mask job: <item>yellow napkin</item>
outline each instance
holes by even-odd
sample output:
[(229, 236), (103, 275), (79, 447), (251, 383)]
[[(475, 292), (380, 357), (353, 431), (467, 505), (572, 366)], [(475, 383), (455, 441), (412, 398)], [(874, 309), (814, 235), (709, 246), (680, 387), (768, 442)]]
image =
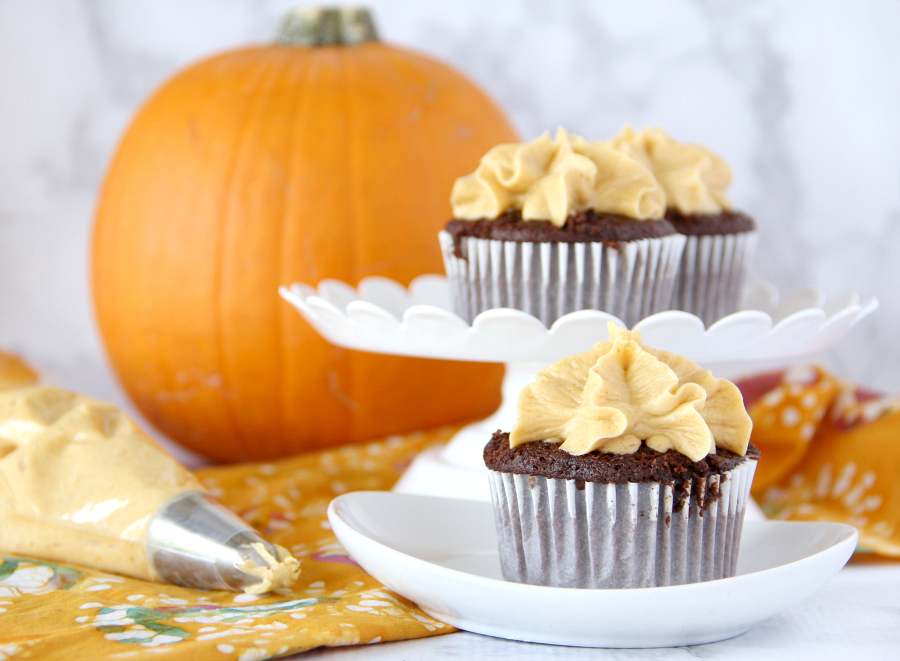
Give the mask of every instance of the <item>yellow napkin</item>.
[(301, 578), (294, 588), (260, 597), (221, 591), (204, 591), (142, 581), (81, 568), (23, 558), (5, 557), (0, 565), (0, 660), (20, 657), (46, 660), (84, 661), (153, 658), (193, 661), (211, 659), (254, 661), (281, 656), (315, 647), (361, 644), (423, 637), (456, 631), (424, 614), (417, 606), (380, 585), (349, 558), (330, 530), (325, 511), (332, 497), (351, 490), (389, 489), (415, 455), (428, 446), (448, 440), (456, 428), (443, 429), (303, 455), (279, 462), (208, 468), (195, 472), (205, 486), (270, 540), (287, 548), (301, 561)]
[(900, 397), (884, 397), (842, 381), (820, 367), (800, 366), (738, 382), (754, 425), (751, 441), (760, 449), (762, 455), (753, 484), (753, 495), (768, 517), (786, 520), (835, 521), (852, 525), (860, 531), (859, 552), (900, 559)]

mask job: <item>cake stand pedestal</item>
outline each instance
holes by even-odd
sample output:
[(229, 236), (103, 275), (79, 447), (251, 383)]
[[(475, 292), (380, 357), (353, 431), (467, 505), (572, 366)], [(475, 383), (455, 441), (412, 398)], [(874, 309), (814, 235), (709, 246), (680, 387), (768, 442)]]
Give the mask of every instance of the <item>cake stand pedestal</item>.
[[(564, 357), (589, 350), (596, 342), (608, 340), (607, 321), (623, 325), (617, 317), (595, 310), (581, 310), (559, 318), (549, 329), (528, 313), (504, 308), (485, 311), (469, 324), (451, 311), (448, 284), (443, 276), (427, 275), (415, 279), (407, 289), (392, 280), (376, 277), (363, 279), (357, 289), (336, 280), (322, 280), (316, 289), (299, 283), (278, 290), (329, 343), (362, 351), (427, 358), (506, 363), (506, 372), (502, 388), (502, 403), (494, 415), (463, 428), (446, 446), (421, 453), (394, 488), (400, 492), (490, 501), (487, 473), (482, 460), (482, 449), (496, 429), (510, 430), (516, 419), (516, 402), (520, 391), (542, 368)], [(806, 289), (783, 298), (772, 285), (755, 284), (744, 291), (742, 310), (721, 319), (707, 329), (697, 316), (674, 309), (647, 317), (634, 326), (648, 346), (684, 355), (720, 377), (733, 378), (810, 358), (833, 345), (853, 326), (879, 306), (874, 296), (861, 302), (855, 293), (827, 300), (818, 289)]]
[(445, 447), (432, 448), (419, 454), (394, 487), (394, 492), (409, 493), (490, 501), (490, 496), (486, 470), (482, 457), (482, 450), (495, 431), (500, 430), (509, 431), (517, 416), (516, 407), (519, 391), (534, 380), (535, 376), (547, 364), (527, 362), (507, 362), (502, 387), (502, 399), (500, 407), (489, 417), (466, 426), (457, 433)]

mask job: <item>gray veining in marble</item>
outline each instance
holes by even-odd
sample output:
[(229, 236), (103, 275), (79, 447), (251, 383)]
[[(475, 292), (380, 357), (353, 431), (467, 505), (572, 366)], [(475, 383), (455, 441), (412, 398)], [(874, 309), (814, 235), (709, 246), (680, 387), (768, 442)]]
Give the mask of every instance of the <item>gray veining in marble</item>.
[[(784, 291), (815, 284), (831, 295), (853, 290), (879, 296), (882, 308), (825, 357), (844, 376), (884, 390), (900, 391), (900, 292), (900, 41), (900, 3), (884, 0), (778, 2), (774, 0), (575, 1), (501, 0), (377, 0), (370, 3), (383, 39), (439, 57), (474, 78), (505, 107), (525, 138), (562, 125), (591, 139), (610, 136), (626, 123), (664, 126), (676, 137), (709, 145), (727, 157), (734, 170), (733, 201), (756, 217), (762, 233), (751, 276), (772, 281)], [(212, 52), (269, 39), (290, 2), (279, 0), (45, 0), (0, 2), (0, 347), (19, 352), (66, 385), (121, 401), (104, 361), (92, 318), (88, 289), (88, 256), (91, 220), (98, 187), (117, 139), (143, 99), (176, 70)]]

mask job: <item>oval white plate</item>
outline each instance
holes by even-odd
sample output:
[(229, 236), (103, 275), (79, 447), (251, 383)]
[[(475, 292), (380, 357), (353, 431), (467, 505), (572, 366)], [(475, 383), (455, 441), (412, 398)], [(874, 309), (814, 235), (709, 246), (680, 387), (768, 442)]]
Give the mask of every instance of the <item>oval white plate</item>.
[(497, 552), (492, 507), (485, 503), (383, 492), (352, 492), (333, 499), (328, 510), (329, 521), (342, 546), (366, 571), (389, 588), (417, 603), (428, 615), (466, 631), (515, 640), (573, 646), (638, 648), (679, 646), (713, 642), (736, 636), (758, 623), (807, 598), (843, 567), (856, 546), (857, 530), (839, 523), (793, 522), (745, 522), (737, 577), (689, 585), (627, 590), (585, 590), (524, 585), (502, 580)]
[[(392, 280), (374, 276), (361, 281), (358, 290), (338, 280), (322, 280), (316, 289), (298, 282), (278, 290), (329, 343), (371, 352), (435, 358), (497, 362), (532, 362), (548, 364), (574, 353), (586, 351), (599, 341), (607, 338), (607, 321), (622, 322), (610, 314), (594, 310), (583, 310), (563, 316), (548, 329), (536, 317), (517, 310), (500, 308), (480, 313), (471, 325), (450, 311), (449, 288), (444, 276), (426, 275), (415, 279), (407, 289)], [(879, 306), (874, 296), (860, 303), (858, 295), (850, 294), (827, 301), (819, 290), (807, 289), (783, 298), (768, 284), (751, 285), (744, 294), (745, 309), (723, 318), (707, 329), (699, 318), (683, 311), (668, 311), (649, 316), (635, 325), (649, 346), (679, 353), (712, 370), (713, 364), (733, 362), (754, 363), (812, 355), (829, 347), (852, 326)]]

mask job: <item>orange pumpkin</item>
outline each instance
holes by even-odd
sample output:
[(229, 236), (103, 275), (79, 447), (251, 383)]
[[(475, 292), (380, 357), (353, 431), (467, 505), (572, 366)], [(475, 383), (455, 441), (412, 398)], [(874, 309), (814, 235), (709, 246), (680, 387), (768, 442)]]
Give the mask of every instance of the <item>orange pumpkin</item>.
[(366, 12), (327, 11), (286, 22), (285, 43), (240, 49), (211, 57), (176, 74), (147, 101), (124, 136), (107, 174), (97, 209), (92, 258), (94, 299), (99, 328), (115, 372), (134, 403), (158, 429), (192, 450), (219, 461), (263, 459), (485, 416), (498, 406), (502, 366), (384, 356), (351, 351), (327, 344), (277, 293), (278, 285), (334, 278), (354, 284), (367, 275), (384, 275), (406, 284), (419, 273), (444, 272), (435, 235), (450, 215), (449, 195), (454, 179), (474, 169), (480, 156), (493, 145), (518, 139), (498, 106), (465, 77), (431, 58), (372, 40)]

